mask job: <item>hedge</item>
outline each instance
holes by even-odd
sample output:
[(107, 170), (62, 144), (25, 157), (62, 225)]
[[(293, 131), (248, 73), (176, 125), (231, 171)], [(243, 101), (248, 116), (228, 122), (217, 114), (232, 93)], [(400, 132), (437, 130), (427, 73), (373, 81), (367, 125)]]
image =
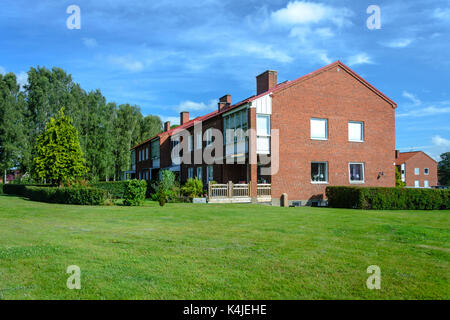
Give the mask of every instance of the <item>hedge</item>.
[(4, 194), (12, 195), (25, 196), (26, 196), (26, 187), (34, 186), (41, 187), (50, 187), (50, 185), (35, 185), (15, 184), (6, 184), (3, 186), (3, 190)]
[(107, 197), (106, 191), (100, 189), (89, 187), (66, 187), (62, 188), (54, 187), (44, 187), (26, 186), (26, 195), (30, 200), (43, 202), (64, 204), (87, 205), (103, 205)]
[(328, 199), (328, 203), (329, 207), (342, 208), (373, 209), (380, 210), (427, 210), (450, 209), (450, 190), (427, 189), (407, 188), (364, 187), (338, 186), (330, 186), (326, 188), (326, 195)]
[(92, 187), (106, 191), (110, 197), (115, 199), (119, 199), (123, 198), (127, 183), (127, 181), (109, 181), (107, 182), (100, 182), (91, 184)]

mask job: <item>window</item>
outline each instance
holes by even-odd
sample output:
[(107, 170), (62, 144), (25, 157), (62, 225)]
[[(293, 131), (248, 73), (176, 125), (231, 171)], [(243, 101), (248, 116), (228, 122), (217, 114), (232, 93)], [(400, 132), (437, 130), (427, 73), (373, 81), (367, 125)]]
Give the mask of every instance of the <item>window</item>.
[(211, 165), (207, 166), (207, 182), (213, 181), (213, 167), (214, 166)]
[(349, 173), (350, 183), (364, 183), (364, 164), (362, 163), (350, 163), (349, 166)]
[(159, 159), (160, 157), (160, 141), (158, 140), (154, 140), (156, 141), (152, 141), (151, 146), (151, 158), (154, 159)]
[(270, 116), (268, 115), (257, 115), (257, 135), (260, 136), (270, 136)]
[(191, 178), (193, 178), (193, 168), (191, 167), (189, 168), (188, 169), (188, 179)]
[(194, 136), (190, 135), (188, 137), (188, 150), (189, 152), (193, 151), (193, 137)]
[(363, 122), (358, 122), (350, 121), (348, 124), (348, 140), (354, 142), (363, 142), (364, 140), (364, 126)]
[(415, 183), (415, 188), (419, 188), (420, 186), (420, 181), (416, 180)]
[(198, 149), (202, 149), (202, 135), (201, 133), (197, 133), (196, 138), (196, 147), (197, 151)]
[(201, 180), (202, 182), (202, 167), (197, 167), (197, 179)]
[(428, 180), (425, 180), (424, 182), (424, 186), (425, 188), (429, 188), (429, 184)]
[(210, 145), (212, 142), (212, 130), (213, 129), (209, 128), (205, 131), (206, 145), (206, 146)]
[(328, 138), (328, 120), (326, 119), (317, 119), (313, 118), (310, 120), (311, 132), (311, 139), (323, 140), (327, 140)]
[(414, 173), (416, 174), (414, 175), (419, 175), (420, 173), (420, 169), (419, 168), (415, 168)]
[(424, 170), (424, 174), (427, 175), (429, 175), (429, 168), (425, 168)]
[(149, 148), (148, 147), (145, 149), (146, 155), (145, 159), (148, 160), (149, 158)]
[(328, 181), (328, 163), (326, 162), (312, 162), (311, 165), (311, 182), (314, 183), (327, 183)]

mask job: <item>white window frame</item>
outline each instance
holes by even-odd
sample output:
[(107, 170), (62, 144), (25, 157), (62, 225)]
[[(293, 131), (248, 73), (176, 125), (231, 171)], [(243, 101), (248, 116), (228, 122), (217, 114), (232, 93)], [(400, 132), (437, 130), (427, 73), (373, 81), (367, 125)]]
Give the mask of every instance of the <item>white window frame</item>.
[(419, 180), (415, 180), (414, 187), (416, 188), (420, 188), (420, 181)]
[[(322, 161), (314, 161), (312, 163), (311, 161), (310, 174), (311, 183), (314, 184), (328, 184), (329, 182), (328, 177), (329, 179), (328, 170), (328, 162)], [(325, 181), (313, 181), (312, 178), (312, 164), (325, 164)]]
[[(364, 142), (364, 122), (360, 121), (349, 121), (348, 124), (348, 141), (353, 142)], [(351, 139), (350, 136), (350, 124), (357, 124), (361, 125), (361, 130), (360, 135), (361, 139), (359, 140)]]
[(428, 180), (424, 180), (424, 186), (425, 188), (429, 188), (429, 181)]
[(417, 177), (417, 175), (420, 175), (420, 168), (416, 168), (414, 169), (414, 173)]
[[(365, 166), (363, 162), (350, 162), (348, 165), (349, 183), (354, 184), (364, 184), (365, 182)], [(362, 172), (363, 178), (362, 180), (352, 181), (351, 178), (351, 165), (361, 165), (362, 167)]]
[(424, 175), (429, 175), (429, 168), (424, 168)]
[(197, 179), (198, 179), (202, 181), (203, 181), (203, 176), (202, 172), (203, 174), (202, 169), (204, 168), (200, 167), (197, 167), (196, 174)]
[[(328, 119), (320, 118), (311, 118), (310, 121), (310, 138), (313, 140), (320, 140), (324, 141), (328, 140)], [(325, 122), (325, 138), (321, 137), (313, 137), (313, 123), (314, 121), (318, 121)]]

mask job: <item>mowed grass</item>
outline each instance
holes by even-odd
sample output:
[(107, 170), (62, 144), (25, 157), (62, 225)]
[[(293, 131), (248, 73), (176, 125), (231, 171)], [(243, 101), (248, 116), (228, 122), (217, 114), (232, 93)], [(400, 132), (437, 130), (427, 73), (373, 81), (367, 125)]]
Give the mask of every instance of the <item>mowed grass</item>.
[[(258, 205), (234, 205), (168, 204), (162, 208), (150, 201), (143, 207), (88, 207), (48, 204), (29, 201), (18, 197), (0, 196), (0, 299), (449, 299), (450, 232), (449, 211), (411, 211), (407, 212), (369, 211), (321, 208), (283, 208)], [(370, 264), (381, 267), (381, 290), (370, 290), (366, 288), (367, 268)], [(68, 275), (65, 270), (70, 264), (81, 267), (81, 290), (69, 290), (66, 286)]]

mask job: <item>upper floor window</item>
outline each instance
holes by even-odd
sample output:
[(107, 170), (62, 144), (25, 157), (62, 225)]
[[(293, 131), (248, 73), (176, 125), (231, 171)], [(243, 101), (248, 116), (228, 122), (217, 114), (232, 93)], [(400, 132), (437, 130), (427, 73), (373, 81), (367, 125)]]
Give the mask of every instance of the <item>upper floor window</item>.
[(326, 119), (311, 118), (310, 122), (311, 130), (311, 139), (322, 140), (327, 140), (328, 138), (328, 120)]
[(191, 178), (193, 178), (193, 174), (194, 168), (190, 167), (189, 169), (188, 167), (188, 179)]
[(429, 175), (429, 168), (425, 168), (424, 170), (424, 174), (427, 175)]
[(198, 149), (202, 149), (202, 135), (201, 133), (197, 133), (196, 136), (196, 147), (197, 151)]
[(212, 128), (208, 128), (205, 132), (205, 136), (206, 146), (210, 145), (212, 142)]
[(257, 135), (260, 136), (270, 136), (270, 116), (268, 115), (257, 115)]
[(156, 140), (151, 142), (151, 158), (154, 159), (159, 159), (160, 157), (160, 141), (158, 140)]
[(193, 137), (194, 136), (190, 135), (188, 137), (188, 150), (189, 152), (193, 151)]
[(348, 140), (354, 142), (363, 142), (364, 140), (364, 123), (362, 122), (361, 122), (352, 121), (348, 122)]
[(328, 181), (328, 163), (326, 162), (312, 162), (311, 165), (311, 182), (314, 183), (327, 183)]
[(362, 163), (349, 163), (349, 179), (351, 183), (364, 183), (364, 164)]
[(419, 175), (420, 173), (420, 168), (415, 168), (414, 171), (415, 175)]
[(149, 158), (149, 148), (148, 147), (145, 149), (146, 155), (145, 159), (148, 160)]
[(197, 179), (198, 179), (202, 181), (202, 167), (197, 167), (197, 177), (196, 175)]

